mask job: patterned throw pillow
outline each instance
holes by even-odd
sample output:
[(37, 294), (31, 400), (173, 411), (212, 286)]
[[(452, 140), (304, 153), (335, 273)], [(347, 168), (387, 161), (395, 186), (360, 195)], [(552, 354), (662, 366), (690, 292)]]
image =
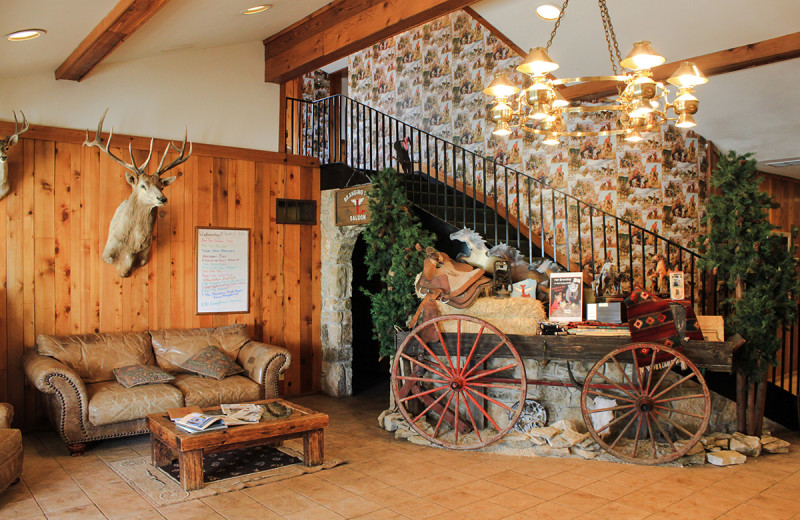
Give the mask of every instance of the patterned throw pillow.
[(191, 372), (210, 377), (220, 380), (228, 376), (242, 372), (244, 369), (227, 355), (215, 346), (209, 345), (208, 347), (190, 357), (180, 365), (180, 367)]
[(137, 364), (113, 369), (114, 375), (118, 383), (126, 388), (131, 388), (135, 386), (168, 382), (173, 380), (175, 377), (161, 370), (158, 366)]

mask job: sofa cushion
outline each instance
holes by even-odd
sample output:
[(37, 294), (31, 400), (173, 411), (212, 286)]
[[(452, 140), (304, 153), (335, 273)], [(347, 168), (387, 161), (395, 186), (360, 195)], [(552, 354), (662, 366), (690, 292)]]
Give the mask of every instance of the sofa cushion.
[(174, 376), (162, 370), (158, 367), (154, 365), (144, 365), (138, 364), (112, 369), (117, 382), (126, 388), (148, 384), (166, 383), (174, 379)]
[(243, 324), (236, 324), (217, 328), (175, 329), (166, 329), (150, 331), (155, 358), (159, 366), (167, 372), (188, 372), (180, 366), (189, 358), (211, 345), (222, 349), (231, 359), (235, 359), (240, 349), (250, 339), (247, 335), (246, 328)]
[(4, 490), (13, 482), (21, 476), (23, 463), (23, 449), (21, 433), (19, 429), (0, 429), (0, 493)]
[(193, 355), (181, 364), (181, 368), (197, 374), (220, 380), (226, 377), (243, 372), (244, 369), (222, 351), (213, 345), (208, 347)]
[(144, 418), (148, 414), (163, 412), (168, 409), (184, 407), (184, 400), (181, 391), (170, 384), (154, 384), (125, 388), (118, 383), (109, 381), (86, 385), (88, 400), (89, 421), (95, 426), (99, 426)]
[(171, 384), (183, 391), (185, 406), (214, 406), (224, 403), (238, 403), (259, 400), (261, 396), (259, 384), (245, 377), (236, 375), (217, 380), (197, 375), (183, 374), (178, 374)]
[(118, 333), (107, 333), (65, 336), (60, 337), (41, 334), (37, 339), (37, 353), (53, 357), (73, 370), (87, 383), (115, 380), (112, 369), (135, 364), (153, 364), (154, 359), (149, 334), (145, 332), (122, 332)]

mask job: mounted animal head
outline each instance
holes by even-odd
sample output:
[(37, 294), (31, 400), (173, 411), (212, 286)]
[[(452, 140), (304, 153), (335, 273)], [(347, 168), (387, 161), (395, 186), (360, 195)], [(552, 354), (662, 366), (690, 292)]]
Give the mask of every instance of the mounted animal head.
[[(131, 195), (118, 206), (110, 223), (108, 237), (102, 257), (103, 261), (116, 266), (121, 277), (127, 277), (135, 267), (145, 265), (148, 260), (156, 214), (154, 209), (168, 203), (162, 189), (176, 181), (177, 176), (162, 178), (161, 175), (183, 163), (191, 156), (192, 150), (190, 142), (188, 155), (186, 149), (188, 129), (180, 148), (170, 141), (165, 150), (155, 174), (146, 173), (153, 151), (153, 138), (151, 141), (148, 156), (140, 166), (135, 163), (132, 147), (129, 143), (130, 163), (125, 162), (110, 151), (113, 127), (104, 145), (101, 135), (105, 112), (99, 123), (94, 140), (89, 139), (88, 129), (84, 146), (97, 147), (116, 162), (125, 168), (125, 178), (132, 190)], [(168, 164), (164, 164), (170, 150), (178, 151), (178, 156)]]
[(18, 142), (19, 136), (29, 129), (29, 125), (24, 114), (21, 111), (23, 119), (21, 129), (15, 112), (13, 112), (14, 116), (15, 124), (14, 134), (8, 136), (4, 139), (0, 139), (0, 200), (10, 191), (10, 186), (8, 182), (7, 167), (6, 163), (8, 151)]
[[(89, 133), (87, 129), (84, 146), (97, 147), (112, 159), (126, 169), (125, 178), (132, 190), (130, 201), (135, 200), (136, 204), (148, 209), (165, 205), (167, 201), (162, 189), (176, 181), (177, 176), (162, 178), (161, 175), (183, 163), (191, 156), (193, 144), (189, 143), (189, 153), (185, 153), (188, 134), (188, 129), (180, 148), (170, 141), (163, 154), (157, 170), (154, 174), (148, 174), (146, 171), (152, 156), (154, 139), (151, 138), (148, 156), (141, 165), (137, 165), (134, 158), (131, 144), (129, 142), (129, 152), (131, 163), (125, 162), (110, 151), (110, 144), (113, 134), (113, 127), (104, 145), (101, 137), (103, 125), (107, 110), (99, 121), (94, 140), (89, 141)], [(171, 148), (179, 153), (178, 157), (165, 166), (164, 163)]]

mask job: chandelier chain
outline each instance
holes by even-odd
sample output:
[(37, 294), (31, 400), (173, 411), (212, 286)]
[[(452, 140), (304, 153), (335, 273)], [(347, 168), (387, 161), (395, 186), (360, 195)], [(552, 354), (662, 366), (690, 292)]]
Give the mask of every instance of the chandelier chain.
[[(605, 0), (597, 0), (601, 11), (601, 18), (603, 23), (605, 35), (609, 52), (609, 56), (615, 76), (619, 74), (617, 64), (622, 62), (621, 54), (619, 50), (617, 40)], [(615, 62), (614, 55), (616, 53), (616, 60)], [(613, 44), (613, 51), (612, 48), (612, 42)]]
[(567, 7), (570, 0), (565, 0), (558, 17), (555, 23), (549, 39), (545, 48), (548, 52), (562, 20)]

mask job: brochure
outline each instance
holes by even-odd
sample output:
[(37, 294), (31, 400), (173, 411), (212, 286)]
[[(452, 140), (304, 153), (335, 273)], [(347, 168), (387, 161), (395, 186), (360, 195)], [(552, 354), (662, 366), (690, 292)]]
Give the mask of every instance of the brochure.
[[(217, 429), (226, 427), (224, 423), (222, 423), (222, 416), (215, 416), (194, 412), (174, 421), (176, 425), (182, 428), (197, 432), (202, 431), (207, 431), (210, 429)], [(214, 426), (215, 423), (220, 423), (216, 426)]]

